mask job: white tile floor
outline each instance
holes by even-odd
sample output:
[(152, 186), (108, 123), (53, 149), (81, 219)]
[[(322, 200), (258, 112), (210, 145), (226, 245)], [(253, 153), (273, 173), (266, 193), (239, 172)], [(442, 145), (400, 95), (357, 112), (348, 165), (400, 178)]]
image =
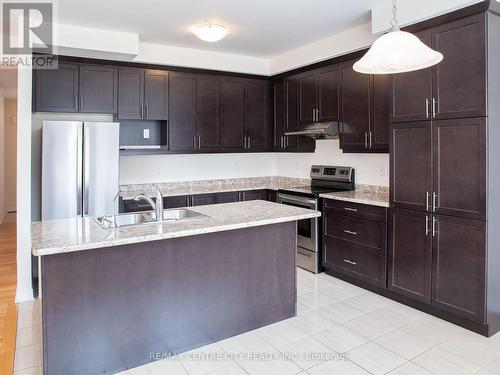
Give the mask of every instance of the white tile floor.
[[(247, 333), (189, 352), (181, 358), (160, 361), (123, 372), (121, 375), (334, 375), (353, 374), (428, 375), (457, 375), (461, 374), (500, 375), (500, 333), (491, 338), (486, 338), (451, 324), (324, 274), (314, 275), (298, 269), (298, 316), (294, 318)], [(35, 302), (20, 304), (15, 365), (15, 375), (41, 375), (41, 347), (40, 304)], [(200, 360), (199, 355), (204, 353), (221, 357), (214, 360)], [(241, 358), (237, 355), (251, 353), (260, 359)], [(227, 357), (227, 353), (236, 355)]]

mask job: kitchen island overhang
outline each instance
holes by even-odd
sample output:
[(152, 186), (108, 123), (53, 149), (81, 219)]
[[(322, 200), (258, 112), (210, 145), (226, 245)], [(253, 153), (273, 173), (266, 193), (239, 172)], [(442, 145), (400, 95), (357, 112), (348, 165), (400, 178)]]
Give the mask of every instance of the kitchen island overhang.
[[(173, 226), (187, 234), (187, 223), (149, 224), (143, 227), (145, 240), (140, 242), (136, 228), (104, 230), (86, 218), (71, 221), (76, 232), (58, 238), (70, 251), (64, 251), (49, 234), (55, 232), (58, 225), (71, 225), (62, 221), (33, 224), (33, 253), (41, 255), (42, 294), (43, 358), (44, 374), (69, 374), (114, 373), (149, 362), (159, 353), (179, 353), (296, 316), (296, 220), (320, 216), (318, 212), (261, 201), (252, 201), (192, 208), (208, 217), (191, 221), (197, 231), (180, 237)], [(93, 239), (106, 246), (98, 231), (107, 232), (111, 246), (94, 247)], [(134, 240), (130, 243), (119, 243), (127, 237)]]

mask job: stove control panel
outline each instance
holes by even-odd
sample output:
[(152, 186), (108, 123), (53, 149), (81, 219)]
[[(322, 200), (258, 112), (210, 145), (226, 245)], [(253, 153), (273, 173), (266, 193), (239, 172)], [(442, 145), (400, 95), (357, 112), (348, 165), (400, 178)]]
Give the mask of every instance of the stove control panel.
[(317, 165), (311, 166), (311, 179), (317, 179), (330, 180), (342, 182), (351, 182), (352, 177), (353, 173), (353, 168), (349, 167), (331, 166)]

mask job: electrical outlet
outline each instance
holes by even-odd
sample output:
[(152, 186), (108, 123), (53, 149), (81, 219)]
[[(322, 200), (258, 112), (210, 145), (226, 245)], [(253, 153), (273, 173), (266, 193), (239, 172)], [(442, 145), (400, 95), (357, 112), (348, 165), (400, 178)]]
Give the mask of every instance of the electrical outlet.
[(143, 138), (145, 139), (149, 139), (150, 137), (150, 129), (146, 129), (148, 128), (144, 129), (143, 130)]

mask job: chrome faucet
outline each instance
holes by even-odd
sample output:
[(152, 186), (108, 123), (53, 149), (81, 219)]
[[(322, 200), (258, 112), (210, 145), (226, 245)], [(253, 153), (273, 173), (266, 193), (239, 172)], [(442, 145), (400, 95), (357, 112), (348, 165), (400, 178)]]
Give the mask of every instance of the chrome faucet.
[(156, 191), (156, 203), (148, 196), (144, 194), (140, 194), (135, 197), (134, 200), (137, 201), (143, 200), (147, 202), (152, 208), (155, 212), (155, 220), (158, 221), (162, 221), (163, 219), (163, 197), (161, 191), (158, 186), (155, 185)]

